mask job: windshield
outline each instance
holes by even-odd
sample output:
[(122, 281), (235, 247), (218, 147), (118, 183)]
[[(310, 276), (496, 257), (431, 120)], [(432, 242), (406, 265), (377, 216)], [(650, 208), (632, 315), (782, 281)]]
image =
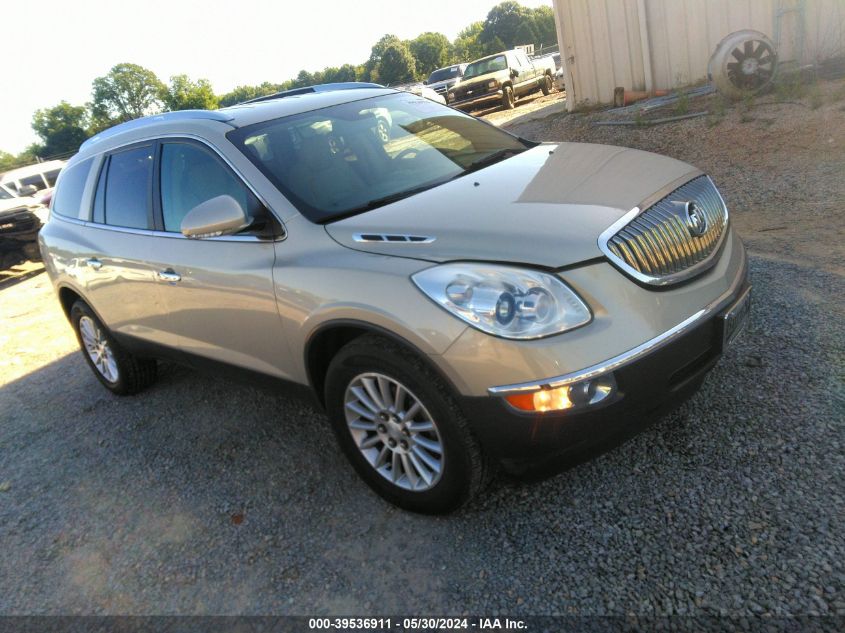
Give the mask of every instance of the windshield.
[(439, 69), (432, 72), (428, 79), (429, 84), (446, 80), (460, 76), (460, 66), (454, 66), (447, 68)]
[(229, 132), (228, 137), (306, 217), (315, 222), (326, 222), (374, 208), (438, 185), (473, 170), (504, 159), (527, 148), (527, 143), (475, 118), (432, 101), (406, 92), (364, 99), (260, 123)]
[(501, 71), (508, 68), (505, 54), (494, 57), (479, 60), (468, 65), (464, 72), (463, 79), (465, 80), (472, 77), (494, 72)]

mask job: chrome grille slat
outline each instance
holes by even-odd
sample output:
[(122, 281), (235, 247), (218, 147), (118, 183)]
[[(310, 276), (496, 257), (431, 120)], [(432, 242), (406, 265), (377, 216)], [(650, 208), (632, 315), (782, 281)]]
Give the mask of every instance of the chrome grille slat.
[[(701, 272), (711, 264), (727, 231), (728, 213), (720, 194), (708, 176), (700, 176), (682, 185), (643, 211), (636, 209), (603, 233), (599, 240), (599, 245), (612, 261), (633, 277), (652, 285), (667, 285), (687, 279)], [(697, 213), (690, 204), (694, 204)]]

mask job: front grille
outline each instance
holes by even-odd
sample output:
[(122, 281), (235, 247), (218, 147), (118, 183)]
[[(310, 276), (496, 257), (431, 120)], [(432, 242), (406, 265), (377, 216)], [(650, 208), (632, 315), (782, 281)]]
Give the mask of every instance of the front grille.
[(38, 226), (38, 219), (31, 213), (27, 211), (23, 211), (8, 215), (0, 216), (0, 233), (4, 236), (12, 236), (21, 233), (34, 231)]
[(442, 85), (434, 88), (435, 92), (439, 94), (444, 94), (447, 90), (448, 86), (446, 85)]
[(728, 219), (728, 212), (723, 200), (709, 177), (700, 176), (684, 184), (633, 218), (621, 227), (614, 225), (600, 237), (599, 243), (602, 249), (614, 263), (636, 279), (652, 285), (666, 285), (682, 281), (702, 272), (713, 263), (726, 230)]

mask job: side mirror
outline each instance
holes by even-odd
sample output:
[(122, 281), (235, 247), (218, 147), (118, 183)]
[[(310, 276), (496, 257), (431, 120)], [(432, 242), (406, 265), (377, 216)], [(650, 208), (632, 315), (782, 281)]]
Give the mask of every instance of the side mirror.
[(514, 68), (515, 69), (511, 69), (511, 76), (514, 77), (518, 77), (520, 73), (518, 72), (520, 71)]
[(26, 197), (35, 195), (39, 191), (35, 185), (28, 184), (30, 185), (25, 185), (21, 186), (18, 190), (18, 195), (21, 197)]
[(250, 225), (250, 220), (243, 208), (233, 197), (226, 195), (221, 195), (203, 202), (192, 209), (184, 216), (180, 228), (183, 235), (189, 238), (203, 238), (234, 234)]

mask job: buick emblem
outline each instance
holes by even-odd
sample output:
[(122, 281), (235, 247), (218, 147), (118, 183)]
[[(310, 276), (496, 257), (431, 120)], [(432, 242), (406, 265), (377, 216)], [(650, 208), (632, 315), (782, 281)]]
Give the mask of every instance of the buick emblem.
[(707, 226), (707, 222), (706, 217), (702, 210), (696, 205), (694, 201), (688, 201), (685, 206), (685, 208), (687, 219), (687, 227), (689, 232), (692, 237), (700, 237), (706, 232)]

